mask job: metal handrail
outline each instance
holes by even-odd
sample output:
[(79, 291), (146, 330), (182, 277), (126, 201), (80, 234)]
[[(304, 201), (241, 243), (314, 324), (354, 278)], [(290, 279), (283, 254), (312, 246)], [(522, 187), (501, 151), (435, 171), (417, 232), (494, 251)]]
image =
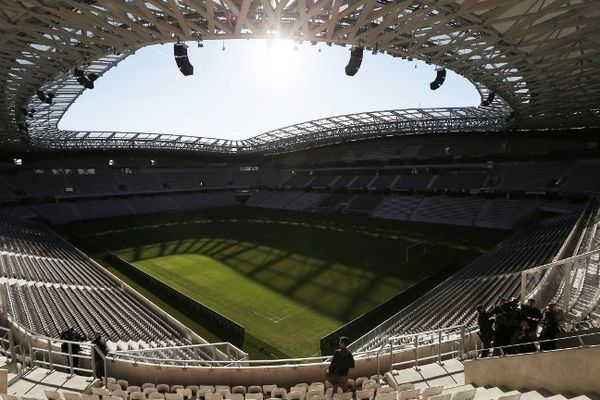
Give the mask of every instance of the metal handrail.
[[(482, 357), (485, 358), (500, 357), (504, 357), (512, 355), (527, 354), (532, 352), (514, 353), (506, 352), (506, 349), (517, 348), (527, 345), (532, 344), (536, 347), (536, 352), (541, 351), (548, 351), (546, 350), (541, 350), (539, 344), (546, 343), (557, 342), (572, 339), (577, 339), (579, 346), (576, 347), (586, 347), (592, 346), (584, 343), (583, 338), (588, 337), (600, 337), (600, 332), (595, 332), (586, 334), (576, 335), (563, 336), (551, 339), (541, 340), (534, 340), (529, 342), (500, 346), (492, 346), (488, 348), (481, 348), (480, 351), (486, 350), (490, 351), (488, 357)], [(494, 350), (497, 349), (500, 351), (500, 355), (495, 355), (489, 350)], [(555, 350), (561, 350), (575, 348), (575, 347), (568, 347), (560, 349)], [(477, 356), (478, 353), (474, 354)]]

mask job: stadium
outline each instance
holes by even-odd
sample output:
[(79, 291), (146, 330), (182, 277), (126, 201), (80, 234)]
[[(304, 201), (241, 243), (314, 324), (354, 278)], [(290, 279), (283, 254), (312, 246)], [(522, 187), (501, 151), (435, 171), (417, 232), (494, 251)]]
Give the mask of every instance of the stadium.
[[(484, 400), (599, 399), (598, 364), (600, 357), (600, 87), (600, 2), (596, 0), (355, 0), (270, 0), (0, 0), (0, 146), (0, 334), (0, 392), (4, 400), (267, 400)], [(63, 129), (60, 124), (77, 103), (138, 51), (158, 43), (174, 49), (168, 58), (177, 74), (194, 75), (188, 46), (239, 40), (270, 40), (275, 36), (301, 45), (348, 48), (345, 76), (359, 75), (364, 53), (400, 63), (421, 62), (436, 69), (426, 89), (437, 94), (452, 73), (462, 77), (480, 100), (476, 106), (420, 107), (351, 113), (291, 124), (243, 139), (203, 137), (177, 133)], [(350, 350), (354, 366), (332, 385), (330, 365)]]

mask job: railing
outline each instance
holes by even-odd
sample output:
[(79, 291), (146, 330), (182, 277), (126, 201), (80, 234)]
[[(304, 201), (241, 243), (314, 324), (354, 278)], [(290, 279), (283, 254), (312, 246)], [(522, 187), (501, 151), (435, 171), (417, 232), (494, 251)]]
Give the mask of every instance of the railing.
[[(171, 364), (189, 366), (205, 366), (209, 365), (230, 366), (240, 366), (249, 361), (248, 354), (244, 352), (229, 342), (220, 342), (216, 343), (212, 343), (181, 346), (176, 346), (130, 350), (126, 350), (111, 352), (109, 358), (112, 360), (120, 359), (125, 360), (130, 360), (136, 362), (152, 362), (160, 365), (165, 364)], [(180, 353), (183, 357), (179, 359), (168, 359), (158, 356), (172, 353)]]
[[(378, 374), (381, 375), (381, 357), (384, 352), (389, 353), (389, 369), (383, 372), (391, 371), (394, 367), (394, 353), (404, 351), (414, 351), (414, 359), (411, 361), (416, 369), (422, 360), (430, 360), (434, 359), (440, 364), (444, 358), (457, 355), (461, 360), (468, 351), (466, 340), (471, 333), (466, 325), (460, 325), (445, 328), (417, 333), (389, 337), (385, 343), (376, 351)], [(423, 356), (419, 354), (420, 349), (424, 349), (431, 350), (431, 355)]]
[(512, 355), (524, 354), (547, 350), (555, 350), (582, 347), (587, 347), (600, 344), (600, 332), (592, 332), (594, 333), (577, 334), (562, 336), (555, 338), (543, 340), (536, 340), (528, 342), (514, 344), (510, 345), (485, 348), (481, 348), (478, 352), (471, 353), (472, 358), (485, 358), (486, 356), (482, 356), (481, 351), (486, 351), (490, 357), (498, 356), (502, 357)]
[(599, 261), (600, 249), (596, 249), (582, 254), (544, 265), (526, 270), (521, 272), (521, 299), (535, 298), (538, 304), (543, 307), (552, 301), (556, 301), (561, 300), (562, 308), (566, 311), (570, 311), (571, 301), (571, 293), (575, 290), (580, 290), (578, 286), (583, 284), (583, 279), (574, 279), (572, 278), (587, 272), (591, 265), (596, 265), (596, 270)]

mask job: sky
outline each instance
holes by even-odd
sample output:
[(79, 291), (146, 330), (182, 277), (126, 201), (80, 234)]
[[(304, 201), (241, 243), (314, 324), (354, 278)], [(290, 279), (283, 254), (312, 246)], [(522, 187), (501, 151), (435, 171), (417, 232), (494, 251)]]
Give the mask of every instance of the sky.
[(94, 90), (86, 89), (66, 113), (58, 125), (60, 129), (77, 130), (143, 132), (165, 133), (228, 139), (244, 139), (275, 129), (315, 119), (360, 112), (422, 107), (472, 106), (480, 103), (478, 92), (468, 80), (450, 71), (444, 84), (437, 91), (430, 91), (429, 84), (435, 77), (435, 66), (365, 51), (361, 67), (355, 77), (346, 76), (344, 70), (350, 56), (349, 47), (304, 44), (296, 45), (291, 40), (259, 40), (205, 41), (202, 48), (189, 41), (188, 57), (194, 68), (194, 76), (183, 76), (176, 66), (172, 43), (145, 47), (127, 58), (96, 81)]

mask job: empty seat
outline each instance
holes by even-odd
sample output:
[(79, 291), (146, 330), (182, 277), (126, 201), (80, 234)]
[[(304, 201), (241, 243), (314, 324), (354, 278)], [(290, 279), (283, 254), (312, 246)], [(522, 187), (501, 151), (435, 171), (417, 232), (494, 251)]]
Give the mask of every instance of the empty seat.
[(132, 393), (137, 392), (141, 392), (141, 387), (139, 386), (128, 386), (127, 388), (127, 392), (131, 394)]
[(158, 384), (156, 387), (157, 391), (162, 394), (167, 393), (170, 391), (170, 386), (167, 384)]
[(280, 399), (288, 397), (287, 396), (287, 390), (284, 388), (279, 388), (279, 387), (272, 390), (271, 395), (272, 398), (280, 398)]
[(48, 390), (44, 390), (44, 393), (46, 397), (46, 399), (51, 400), (61, 400), (60, 392)]
[(230, 400), (244, 400), (244, 395), (240, 393), (231, 393), (228, 398)]
[(345, 392), (343, 393), (335, 393), (332, 398), (334, 399), (332, 400), (352, 400), (352, 392)]
[(289, 400), (304, 400), (305, 395), (306, 394), (299, 390), (297, 391), (292, 391), (287, 394), (286, 399)]
[(193, 396), (193, 391), (189, 388), (178, 388), (177, 390), (176, 388), (176, 393), (181, 395), (183, 398), (185, 400), (191, 399)]
[(520, 400), (521, 394), (522, 393), (516, 393), (512, 394), (507, 394), (500, 396), (499, 396), (497, 400)]
[(149, 394), (148, 399), (151, 400), (165, 400), (165, 394), (163, 393), (157, 392), (153, 392)]
[(68, 392), (63, 392), (63, 396), (65, 400), (81, 400), (81, 398), (82, 398), (80, 393)]
[(148, 387), (143, 389), (143, 393), (147, 396), (149, 396), (150, 393), (154, 393), (159, 391), (158, 390), (156, 387)]
[(210, 393), (206, 392), (204, 395), (205, 400), (223, 400), (223, 397), (222, 393)]
[(236, 386), (232, 387), (231, 392), (232, 394), (237, 393), (244, 395), (247, 393), (246, 387), (238, 385), (239, 386)]
[(430, 397), (432, 396), (439, 395), (442, 393), (444, 387), (442, 386), (435, 386), (431, 387), (428, 387), (422, 390), (421, 396), (422, 400), (426, 400)]
[(434, 395), (429, 397), (429, 400), (450, 400), (451, 398), (451, 394), (449, 393), (445, 394)]
[(157, 386), (153, 383), (143, 383), (142, 387), (142, 391), (143, 390), (147, 388), (154, 388)]
[(172, 393), (176, 393), (177, 391), (177, 389), (184, 389), (184, 386), (182, 385), (171, 385), (170, 392)]
[(130, 392), (130, 400), (146, 400), (146, 396), (143, 392), (137, 391), (135, 392)]
[(356, 393), (356, 400), (372, 400), (374, 396), (375, 392), (373, 389), (370, 389), (366, 390), (357, 390)]
[(121, 385), (117, 383), (107, 383), (107, 388), (111, 393), (118, 390), (122, 390)]
[(96, 394), (82, 394), (82, 400), (100, 400), (100, 396)]
[(474, 398), (476, 390), (474, 389), (470, 389), (468, 390), (460, 391), (453, 394), (452, 396), (452, 400), (471, 400)]
[(270, 397), (273, 390), (277, 388), (277, 385), (272, 384), (262, 385), (262, 391), (265, 396), (269, 396)]
[(205, 394), (210, 393), (210, 394), (214, 393), (215, 389), (214, 386), (208, 385), (200, 385), (197, 390), (196, 394), (197, 398), (200, 398), (205, 397)]
[(165, 400), (183, 400), (183, 396), (181, 394), (175, 393), (166, 393), (165, 396)]
[(376, 400), (396, 400), (397, 398), (398, 392), (394, 391), (395, 392), (378, 393), (376, 394), (375, 399)]
[(413, 383), (404, 383), (399, 385), (398, 384), (397, 390), (398, 392), (415, 389), (415, 387)]
[(251, 385), (253, 386), (249, 386), (247, 392), (250, 393), (263, 393), (262, 387), (257, 385)]
[(262, 392), (258, 393), (247, 393), (245, 397), (246, 400), (263, 400), (264, 397)]
[[(112, 396), (120, 397), (122, 400), (126, 400), (128, 399), (128, 395), (126, 391), (122, 390), (116, 390), (111, 393)], [(68, 400), (70, 399), (65, 399)]]
[(197, 396), (196, 395), (199, 389), (199, 386), (197, 385), (189, 385), (185, 388), (191, 390), (193, 396)]
[(399, 391), (399, 400), (410, 400), (418, 398), (420, 393), (420, 389), (413, 389), (409, 390)]

